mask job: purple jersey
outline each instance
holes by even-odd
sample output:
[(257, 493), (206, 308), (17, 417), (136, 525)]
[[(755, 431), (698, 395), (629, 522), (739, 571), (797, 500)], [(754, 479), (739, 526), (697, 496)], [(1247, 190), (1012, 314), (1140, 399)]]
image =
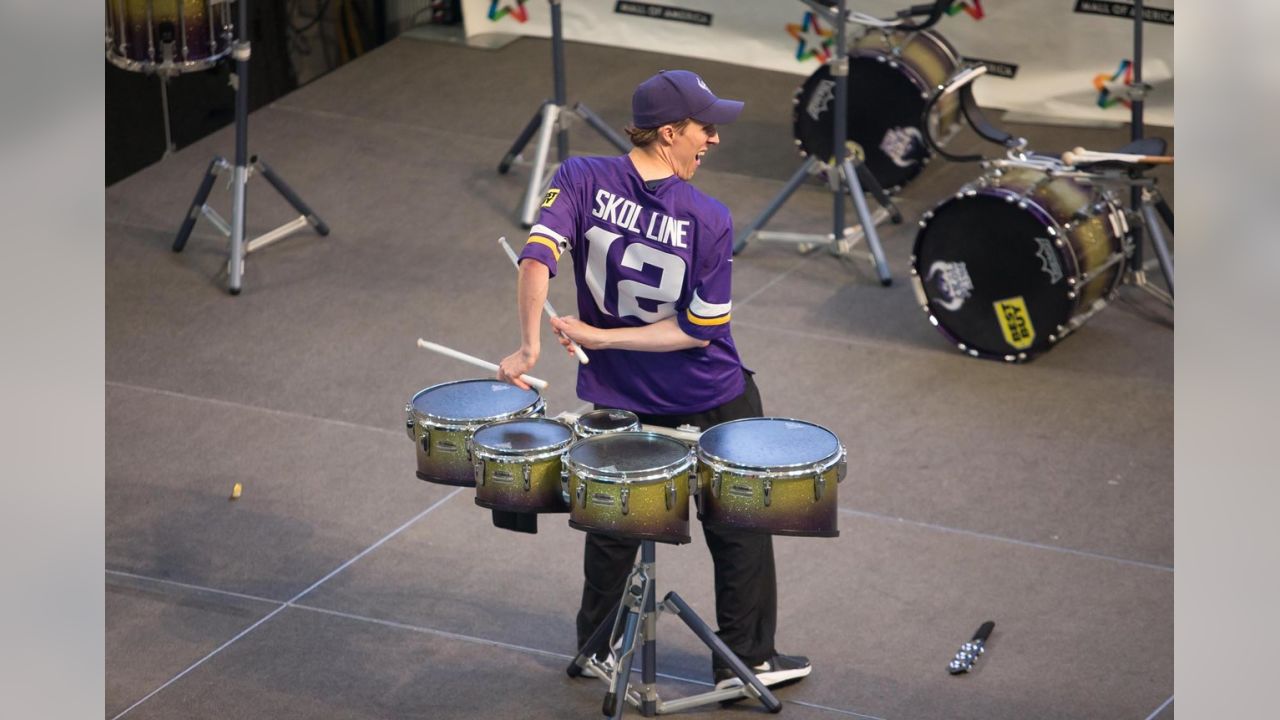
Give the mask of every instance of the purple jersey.
[(576, 274), (578, 315), (583, 322), (602, 328), (641, 326), (675, 316), (686, 335), (711, 342), (707, 347), (670, 352), (615, 350), (592, 351), (589, 364), (579, 367), (577, 391), (580, 398), (600, 405), (649, 414), (686, 414), (712, 409), (742, 394), (745, 386), (740, 359), (730, 334), (733, 223), (727, 207), (674, 175), (648, 189), (627, 155), (612, 157), (573, 157), (560, 165), (521, 255), (545, 263), (554, 277), (561, 254), (570, 252)]

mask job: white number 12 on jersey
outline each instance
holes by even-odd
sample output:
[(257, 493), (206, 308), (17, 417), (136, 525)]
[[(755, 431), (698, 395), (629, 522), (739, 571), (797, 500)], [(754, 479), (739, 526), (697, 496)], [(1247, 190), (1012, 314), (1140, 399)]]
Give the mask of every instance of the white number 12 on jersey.
[[(622, 235), (593, 226), (584, 234), (588, 241), (586, 271), (586, 283), (599, 309), (606, 314), (622, 317), (636, 317), (648, 323), (653, 323), (675, 314), (674, 304), (683, 290), (686, 262), (680, 257), (638, 242), (632, 243), (626, 247), (621, 260), (622, 266), (641, 271), (646, 264), (660, 268), (662, 272), (657, 286), (634, 280), (621, 280), (617, 282), (617, 306), (613, 311), (606, 306), (606, 287), (609, 280), (607, 259), (610, 248)], [(640, 299), (658, 302), (656, 310), (647, 310), (640, 306)]]

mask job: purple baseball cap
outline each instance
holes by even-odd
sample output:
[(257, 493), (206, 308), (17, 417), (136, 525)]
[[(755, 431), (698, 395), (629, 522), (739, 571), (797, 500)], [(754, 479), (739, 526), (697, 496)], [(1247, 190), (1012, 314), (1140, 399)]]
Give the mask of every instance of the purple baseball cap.
[(716, 124), (730, 123), (736, 119), (744, 106), (744, 102), (717, 98), (697, 74), (684, 70), (663, 70), (640, 84), (633, 94), (633, 122), (636, 127), (644, 129), (653, 128), (691, 118), (703, 123)]

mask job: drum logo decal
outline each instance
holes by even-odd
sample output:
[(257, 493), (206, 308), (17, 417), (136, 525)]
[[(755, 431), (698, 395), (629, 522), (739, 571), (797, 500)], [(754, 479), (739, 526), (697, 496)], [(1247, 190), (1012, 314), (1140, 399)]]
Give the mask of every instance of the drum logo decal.
[(450, 440), (442, 439), (436, 442), (435, 446), (437, 450), (450, 453), (455, 453), (459, 451), (459, 446)]
[(1025, 349), (1031, 346), (1035, 338), (1035, 332), (1029, 317), (1029, 312), (1023, 297), (1017, 296), (997, 301), (993, 303), (996, 315), (1006, 342), (1015, 349)]
[(890, 128), (885, 134), (880, 143), (880, 149), (899, 167), (908, 168), (919, 162), (919, 154), (916, 149), (923, 145), (923, 137), (921, 132), (918, 128), (911, 126)]
[(834, 89), (837, 82), (830, 80), (822, 80), (817, 84), (806, 108), (807, 114), (815, 121), (819, 121), (821, 117), (827, 110), (829, 105), (834, 99)]
[(950, 262), (936, 261), (931, 265), (924, 282), (933, 284), (939, 295), (946, 299), (933, 298), (932, 301), (949, 311), (953, 312), (961, 308), (967, 298), (972, 294), (974, 287), (964, 262)]
[(1036, 237), (1035, 240), (1038, 246), (1037, 251), (1037, 255), (1041, 262), (1041, 270), (1049, 276), (1050, 280), (1050, 284), (1057, 284), (1063, 277), (1063, 272), (1056, 253), (1054, 251), (1052, 243), (1048, 238)]

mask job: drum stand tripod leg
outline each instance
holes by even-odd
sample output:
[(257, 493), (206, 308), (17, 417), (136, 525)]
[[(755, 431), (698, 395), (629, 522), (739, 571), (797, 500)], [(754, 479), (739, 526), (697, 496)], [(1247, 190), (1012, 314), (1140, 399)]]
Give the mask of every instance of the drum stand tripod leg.
[[(1174, 268), (1172, 259), (1155, 211), (1152, 209), (1156, 204), (1151, 190), (1144, 190), (1140, 208), (1144, 223), (1143, 228), (1150, 240), (1162, 272), (1167, 284), (1170, 303), (1174, 295)], [(1145, 282), (1139, 285), (1145, 287)]]
[[(883, 286), (892, 285), (892, 279), (876, 228), (876, 222), (869, 210), (858, 176), (858, 172), (853, 169), (852, 161), (847, 157), (843, 159), (842, 169), (844, 178), (850, 195), (854, 203), (867, 244), (870, 249), (875, 269)], [(843, 233), (842, 217), (838, 221), (838, 230)], [(837, 202), (843, 209), (843, 199), (837, 196)], [(842, 216), (842, 212), (836, 214)]]
[(764, 226), (806, 179), (813, 173), (816, 166), (820, 162), (811, 155), (788, 181), (782, 190), (770, 203), (761, 214), (740, 232), (733, 248), (733, 254), (738, 254), (744, 249), (752, 235)]

